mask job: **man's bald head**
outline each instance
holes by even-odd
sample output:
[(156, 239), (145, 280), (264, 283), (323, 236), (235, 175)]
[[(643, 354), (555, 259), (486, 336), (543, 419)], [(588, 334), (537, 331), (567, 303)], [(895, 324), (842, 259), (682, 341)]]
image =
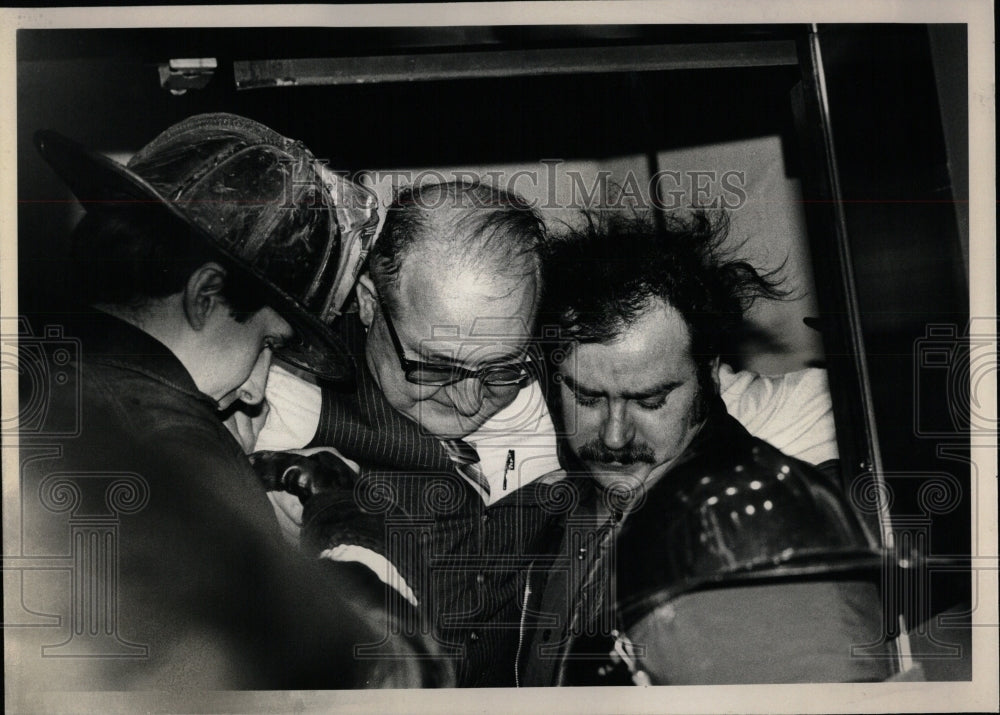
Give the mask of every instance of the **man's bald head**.
[(499, 278), (540, 277), (540, 252), (545, 236), (544, 223), (520, 196), (481, 183), (449, 182), (407, 188), (398, 193), (388, 211), (383, 228), (369, 258), (369, 273), (389, 306), (397, 307), (400, 275), (410, 261), (434, 266), (435, 270), (478, 274), (487, 283)]

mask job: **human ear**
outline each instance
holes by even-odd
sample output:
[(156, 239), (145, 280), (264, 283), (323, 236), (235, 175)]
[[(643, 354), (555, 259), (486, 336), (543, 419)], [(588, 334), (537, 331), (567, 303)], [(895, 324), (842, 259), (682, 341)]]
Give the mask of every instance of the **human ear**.
[(378, 292), (368, 272), (365, 272), (359, 277), (356, 288), (356, 294), (359, 305), (359, 316), (366, 329), (370, 327), (373, 320), (376, 308)]
[(190, 275), (186, 284), (183, 297), (184, 310), (189, 324), (196, 331), (203, 329), (212, 311), (217, 309), (223, 302), (221, 292), (225, 282), (226, 272), (222, 266), (212, 261), (201, 266)]

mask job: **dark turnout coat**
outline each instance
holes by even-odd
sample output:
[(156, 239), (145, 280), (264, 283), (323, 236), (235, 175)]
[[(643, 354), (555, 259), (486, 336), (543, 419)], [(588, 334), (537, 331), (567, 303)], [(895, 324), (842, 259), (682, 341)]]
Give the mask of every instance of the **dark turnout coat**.
[[(166, 347), (140, 329), (96, 310), (74, 314), (64, 330), (66, 350), (59, 358), (62, 389), (51, 392), (46, 424), (22, 441), (23, 552), (65, 567), (68, 579), (26, 579), (23, 603), (37, 612), (61, 614), (61, 628), (7, 633), (24, 640), (23, 663), (33, 683), (59, 689), (265, 689), (385, 686), (416, 687), (427, 682), (410, 644), (391, 636), (380, 589), (371, 589), (371, 575), (356, 565), (310, 563), (282, 541), (267, 495), (239, 446), (221, 422), (212, 400), (199, 392), (187, 371)], [(403, 657), (395, 660), (357, 658), (354, 646), (379, 643)]]
[(672, 684), (879, 681), (893, 674), (877, 586), (881, 564), (870, 539), (832, 479), (751, 436), (716, 400), (711, 406), (708, 419), (676, 464), (629, 507), (588, 481), (571, 480), (579, 505), (565, 519), (561, 546), (534, 565), (528, 581), (517, 669), (519, 685)]

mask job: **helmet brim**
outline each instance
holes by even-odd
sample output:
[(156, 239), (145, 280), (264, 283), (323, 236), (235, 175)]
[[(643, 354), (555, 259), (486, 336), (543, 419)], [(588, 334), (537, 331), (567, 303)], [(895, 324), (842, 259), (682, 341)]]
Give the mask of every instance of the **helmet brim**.
[(235, 274), (233, 278), (256, 287), (264, 297), (264, 302), (281, 315), (295, 329), (296, 337), (281, 349), (278, 357), (325, 380), (341, 382), (353, 379), (355, 367), (353, 359), (343, 342), (330, 326), (308, 312), (293, 298), (274, 284), (247, 262), (216, 240), (209, 232), (189, 218), (175, 203), (168, 200), (143, 178), (122, 165), (52, 130), (40, 130), (33, 136), (38, 151), (68, 186), (83, 208), (88, 211), (133, 205), (147, 206), (163, 213), (165, 220), (175, 221), (204, 240), (206, 246), (223, 258)]

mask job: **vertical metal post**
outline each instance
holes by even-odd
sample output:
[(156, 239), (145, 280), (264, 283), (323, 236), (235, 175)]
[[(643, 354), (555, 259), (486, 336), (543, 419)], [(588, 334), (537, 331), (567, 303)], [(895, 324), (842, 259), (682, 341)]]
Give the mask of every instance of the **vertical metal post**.
[[(830, 367), (830, 381), (837, 421), (845, 492), (866, 491), (876, 503), (865, 515), (869, 529), (875, 531), (882, 546), (895, 543), (886, 496), (888, 492), (885, 483), (859, 307), (829, 106), (823, 55), (817, 25), (812, 25), (808, 35), (800, 46), (800, 63), (802, 67), (802, 84), (793, 104), (801, 139), (806, 147), (804, 162), (807, 166), (803, 185), (815, 264), (822, 264), (836, 277), (817, 287), (827, 308), (822, 323)], [(898, 630), (894, 651), (898, 668), (903, 671), (912, 667), (905, 628), (893, 624), (889, 630)], [(868, 480), (864, 489), (858, 490), (855, 480)]]

